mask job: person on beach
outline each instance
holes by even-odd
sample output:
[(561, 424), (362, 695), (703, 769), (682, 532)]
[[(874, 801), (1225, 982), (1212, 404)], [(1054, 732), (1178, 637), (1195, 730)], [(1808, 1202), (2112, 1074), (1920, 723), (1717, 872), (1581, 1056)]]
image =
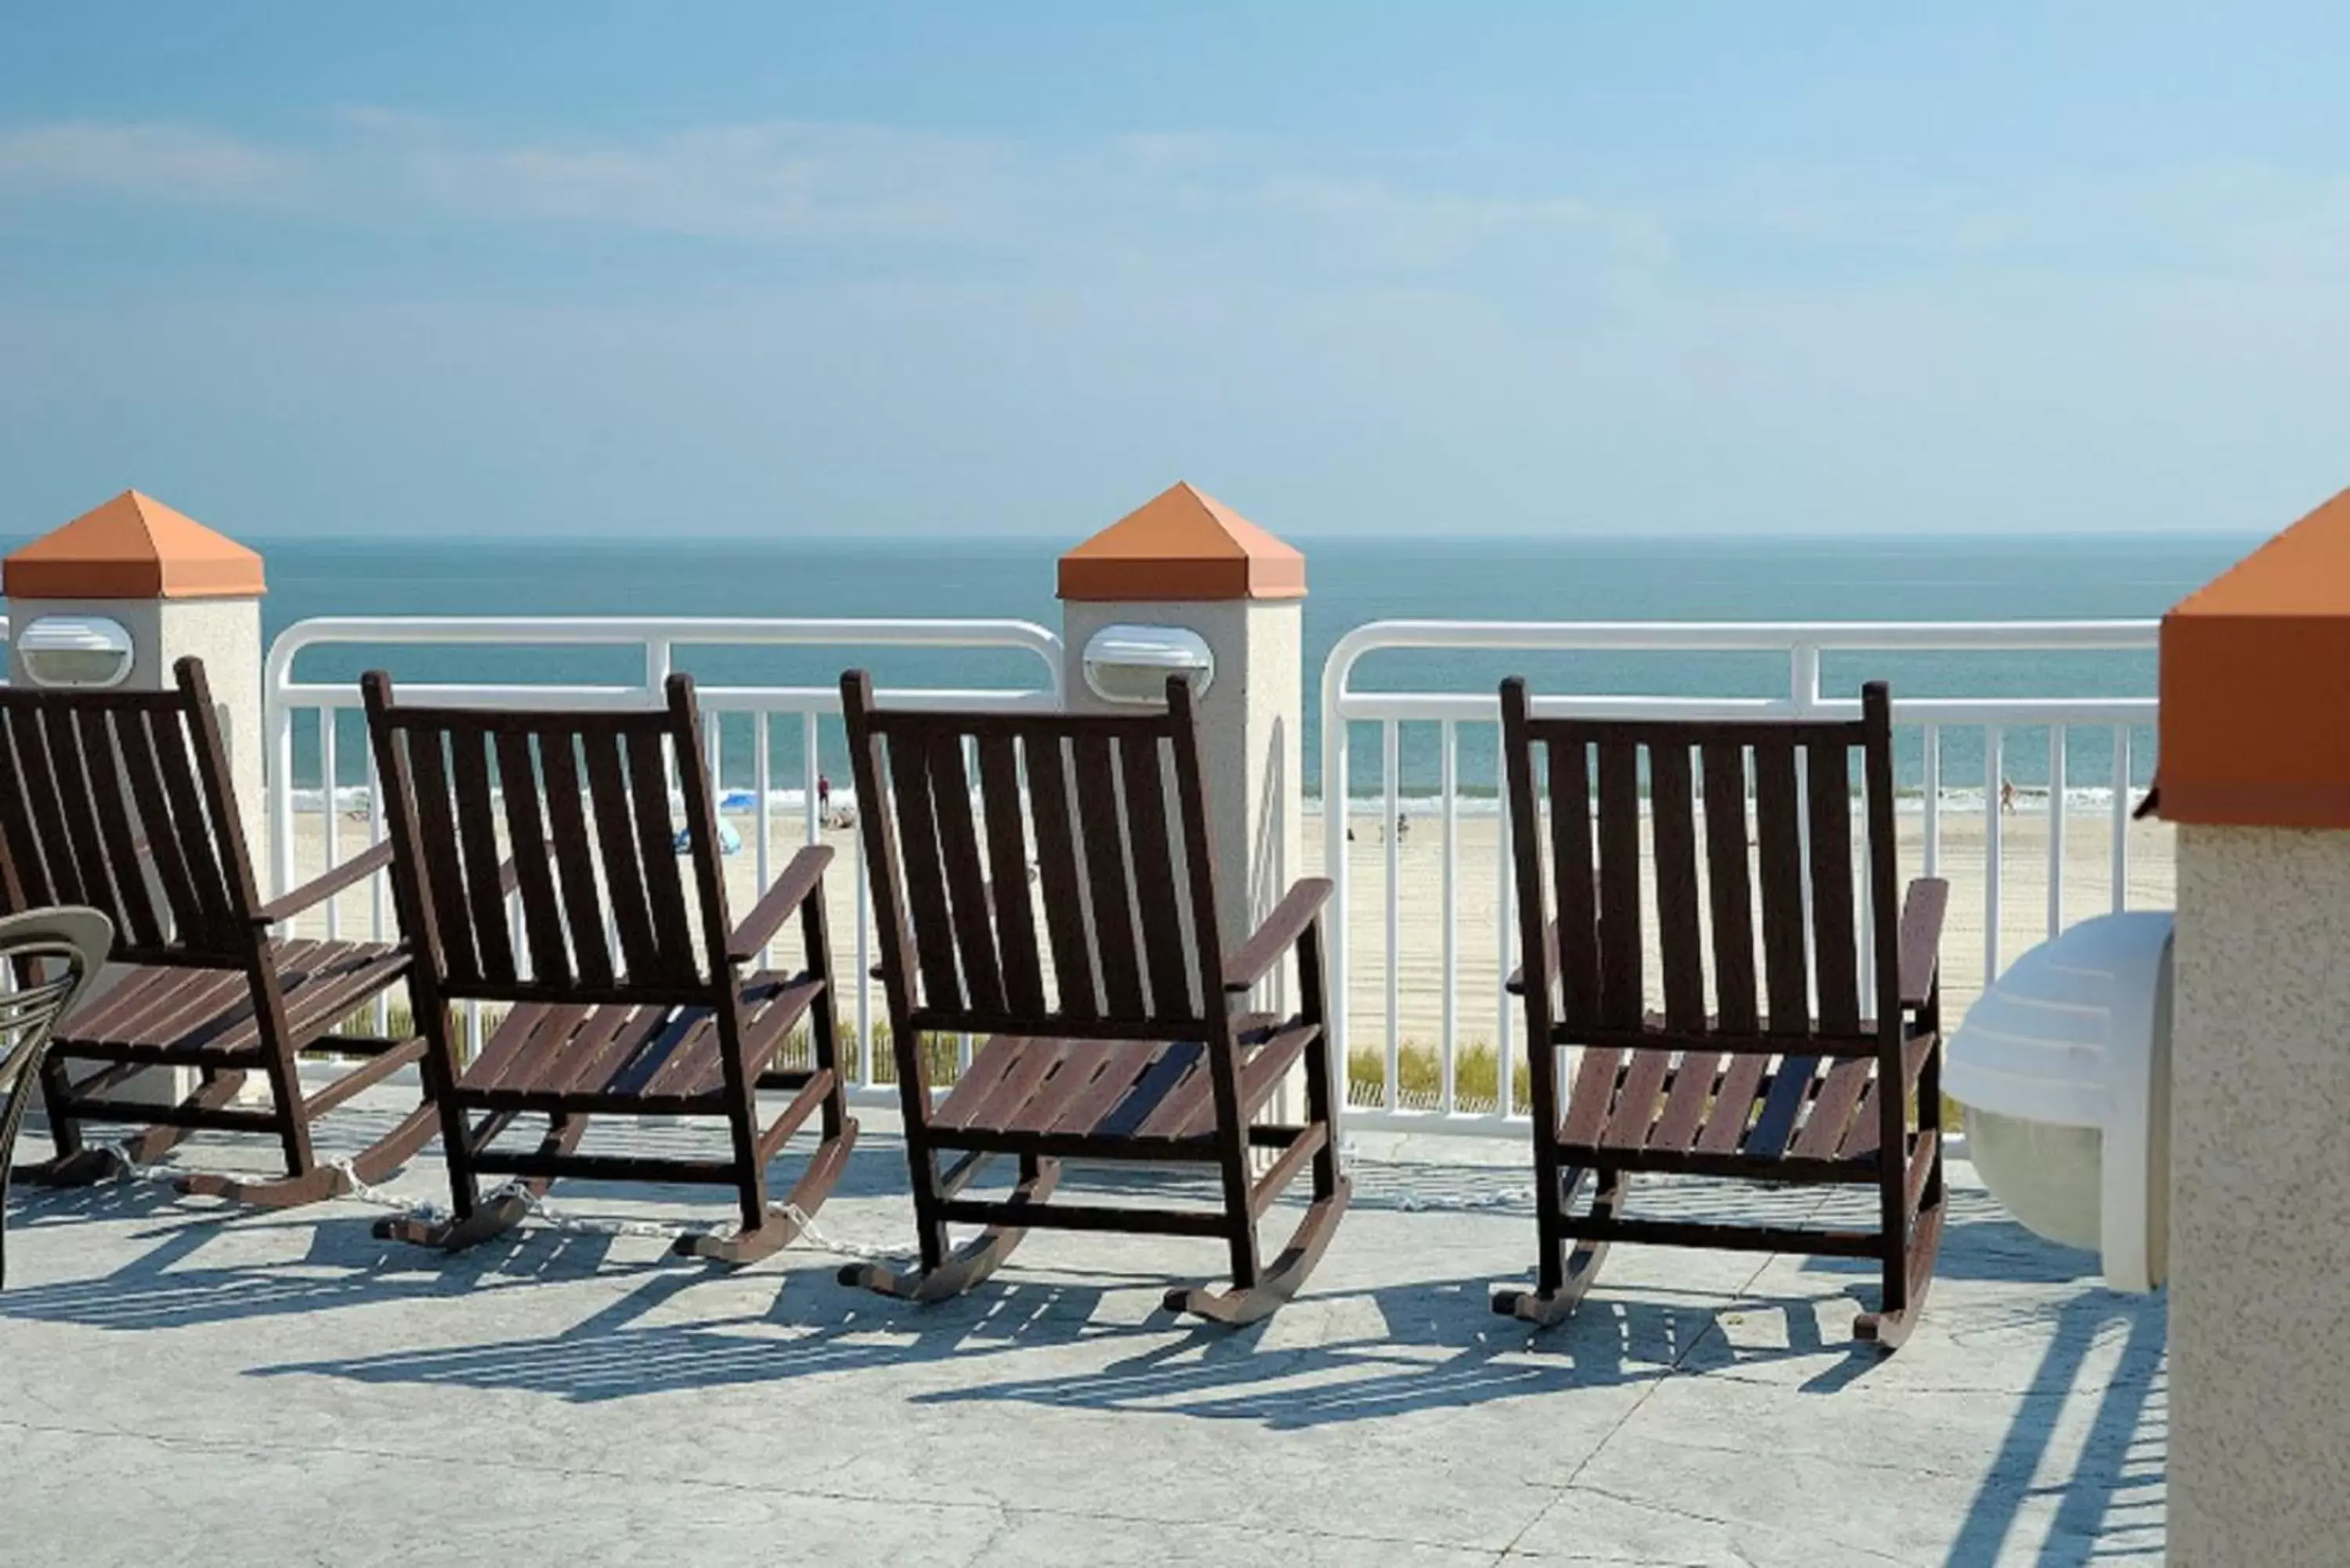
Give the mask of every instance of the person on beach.
[(2000, 793), (2000, 809), (2003, 815), (2012, 815), (2016, 809), (2013, 785), (2011, 781), (2002, 777)]
[(824, 826), (829, 827), (835, 826), (831, 806), (831, 788), (828, 776), (820, 774), (817, 787), (819, 823)]

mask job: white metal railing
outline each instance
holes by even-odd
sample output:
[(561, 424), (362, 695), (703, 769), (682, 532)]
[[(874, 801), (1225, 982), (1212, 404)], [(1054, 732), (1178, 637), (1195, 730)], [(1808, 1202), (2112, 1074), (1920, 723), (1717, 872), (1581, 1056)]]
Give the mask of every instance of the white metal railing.
[[(1359, 691), (1350, 682), (1361, 659), (1382, 650), (1777, 653), (1788, 661), (1784, 697), (1605, 696), (1538, 691), (1532, 708), (1538, 716), (1680, 718), (1857, 717), (1857, 700), (1824, 697), (1819, 684), (1823, 653), (2149, 651), (2157, 648), (2158, 621), (1936, 623), (1572, 623), (1385, 620), (1357, 627), (1336, 643), (1323, 670), (1321, 721), (1324, 866), (1335, 884), (1328, 969), (1334, 1033), (1344, 1063), (1351, 1046), (1383, 1035), (1384, 1061), (1378, 1102), (1348, 1109), (1353, 1125), (1428, 1127), (1440, 1116), (1447, 1130), (1523, 1133), (1522, 1109), (1512, 1103), (1516, 1002), (1501, 984), (1514, 963), (1513, 887), (1508, 815), (1499, 808), (1492, 928), (1478, 935), (1495, 945), (1492, 1007), (1496, 1079), (1494, 1109), (1464, 1114), (1455, 1086), (1461, 1043), (1460, 725), (1493, 725), (1497, 781), (1501, 776), (1497, 691)], [(2050, 741), (2048, 932), (2064, 922), (2065, 733), (2074, 726), (2110, 727), (2113, 734), (2111, 902), (2118, 910), (2127, 899), (2132, 729), (2155, 722), (2155, 697), (1906, 698), (1895, 688), (1896, 725), (1922, 730), (1922, 872), (1940, 870), (1943, 732), (1968, 727), (1983, 731), (1983, 976), (1997, 974), (2001, 950), (2002, 733), (2010, 728), (2045, 727)], [(1401, 1095), (1400, 725), (1413, 722), (1440, 725), (1439, 1085), (1432, 1109), (1407, 1108)], [(1352, 1029), (1356, 942), (1351, 916), (1349, 728), (1357, 722), (1381, 724), (1382, 794), (1379, 801), (1385, 879), (1383, 1030)]]
[[(1007, 619), (804, 619), (614, 618), (317, 618), (290, 626), (272, 642), (264, 671), (267, 806), (274, 890), (280, 895), (296, 884), (298, 795), (295, 779), (296, 716), (315, 715), (318, 767), (316, 809), (322, 816), (323, 864), (309, 870), (331, 869), (344, 859), (340, 805), (345, 775), (357, 771), (367, 784), (366, 846), (381, 842), (385, 828), (372, 757), (365, 747), (359, 770), (337, 755), (335, 713), (363, 705), (356, 682), (296, 680), (294, 664), (304, 652), (333, 645), (403, 648), (634, 647), (641, 650), (641, 680), (616, 684), (400, 682), (402, 698), (420, 701), (530, 708), (631, 709), (657, 706), (679, 649), (691, 647), (1008, 649), (1031, 653), (1045, 668), (1039, 687), (992, 689), (883, 689), (884, 699), (975, 711), (1059, 711), (1063, 703), (1061, 640), (1034, 623)], [(697, 685), (710, 780), (719, 798), (725, 799), (724, 738), (734, 724), (752, 728), (754, 831), (749, 836), (756, 887), (763, 894), (773, 877), (772, 724), (780, 718), (801, 726), (801, 828), (806, 844), (819, 841), (818, 722), (841, 711), (837, 687)], [(860, 835), (851, 835), (855, 917), (854, 977), (854, 1075), (862, 1097), (874, 1081), (869, 900)], [(369, 879), (368, 925), (374, 940), (387, 937), (388, 902), (382, 877)], [(328, 901), (323, 917), (328, 937), (340, 935), (339, 898)], [(468, 1010), (467, 1030), (478, 1045), (479, 1010)]]

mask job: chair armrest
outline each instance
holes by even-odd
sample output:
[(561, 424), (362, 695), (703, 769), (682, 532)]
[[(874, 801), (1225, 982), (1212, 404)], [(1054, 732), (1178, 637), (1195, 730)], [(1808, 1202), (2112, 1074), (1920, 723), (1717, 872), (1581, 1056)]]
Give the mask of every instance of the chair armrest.
[(390, 866), (392, 857), (392, 846), (388, 840), (370, 846), (357, 856), (260, 909), (254, 917), (256, 926), (276, 925), (355, 885)]
[(1910, 883), (1905, 896), (1899, 921), (1899, 982), (1902, 1005), (1908, 1009), (1922, 1008), (1931, 996), (1937, 979), (1939, 947), (1950, 895), (1950, 884), (1941, 878), (1918, 878)]
[(1299, 880), (1237, 952), (1226, 956), (1224, 987), (1228, 994), (1249, 992), (1270, 972), (1315, 922), (1333, 892), (1333, 883), (1327, 878), (1311, 877)]
[(753, 962), (790, 917), (813, 897), (820, 896), (822, 876), (836, 855), (829, 846), (808, 846), (801, 848), (748, 916), (739, 922), (729, 941), (729, 960), (738, 963)]
[[(1559, 923), (1554, 919), (1547, 927), (1545, 938), (1552, 972), (1555, 977), (1559, 972)], [(1523, 995), (1524, 992), (1524, 972), (1523, 963), (1512, 971), (1505, 982), (1505, 988), (1510, 995)]]

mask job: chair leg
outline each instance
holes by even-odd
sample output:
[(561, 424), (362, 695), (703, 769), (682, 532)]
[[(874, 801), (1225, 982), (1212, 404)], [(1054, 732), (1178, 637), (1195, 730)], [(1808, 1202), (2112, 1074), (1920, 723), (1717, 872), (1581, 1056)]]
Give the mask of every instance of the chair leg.
[[(1493, 1311), (1544, 1328), (1570, 1317), (1591, 1285), (1607, 1252), (1607, 1242), (1578, 1239), (1544, 1228), (1541, 1233), (1542, 1262), (1535, 1290), (1504, 1286), (1494, 1291), (1491, 1303)], [(1629, 1184), (1628, 1173), (1599, 1169), (1588, 1217), (1609, 1220), (1618, 1215)], [(1560, 1184), (1559, 1206), (1562, 1210), (1573, 1201), (1590, 1169), (1579, 1167), (1566, 1172)]]
[[(870, 1262), (853, 1263), (839, 1271), (839, 1282), (867, 1288), (889, 1296), (922, 1303), (941, 1301), (961, 1293), (990, 1276), (1026, 1235), (1026, 1228), (990, 1227), (962, 1248), (931, 1260), (931, 1239), (926, 1232), (924, 1265), (913, 1273), (898, 1273)], [(1058, 1160), (1024, 1160), (1023, 1178), (1009, 1200), (1020, 1204), (1043, 1204), (1056, 1186), (1061, 1169)]]

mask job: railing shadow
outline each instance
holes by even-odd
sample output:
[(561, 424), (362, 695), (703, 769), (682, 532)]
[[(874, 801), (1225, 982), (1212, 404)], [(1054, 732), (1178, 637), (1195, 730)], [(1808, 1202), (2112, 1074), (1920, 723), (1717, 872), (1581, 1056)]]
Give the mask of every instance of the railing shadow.
[[(2027, 1505), (2053, 1497), (2055, 1513), (2035, 1562), (2044, 1568), (2079, 1568), (2112, 1557), (2158, 1561), (2165, 1542), (2168, 1412), (2164, 1361), (2167, 1335), (2167, 1300), (2094, 1290), (2054, 1308), (2054, 1332), (2021, 1407), (1971, 1504), (1945, 1563), (1954, 1568), (2000, 1562)], [(2081, 1378), (2092, 1352), (2116, 1331), (2122, 1338), (2117, 1362), (2095, 1392), (2095, 1408), (2071, 1473), (2043, 1480), (2058, 1418), (2066, 1402), (2091, 1396)]]

